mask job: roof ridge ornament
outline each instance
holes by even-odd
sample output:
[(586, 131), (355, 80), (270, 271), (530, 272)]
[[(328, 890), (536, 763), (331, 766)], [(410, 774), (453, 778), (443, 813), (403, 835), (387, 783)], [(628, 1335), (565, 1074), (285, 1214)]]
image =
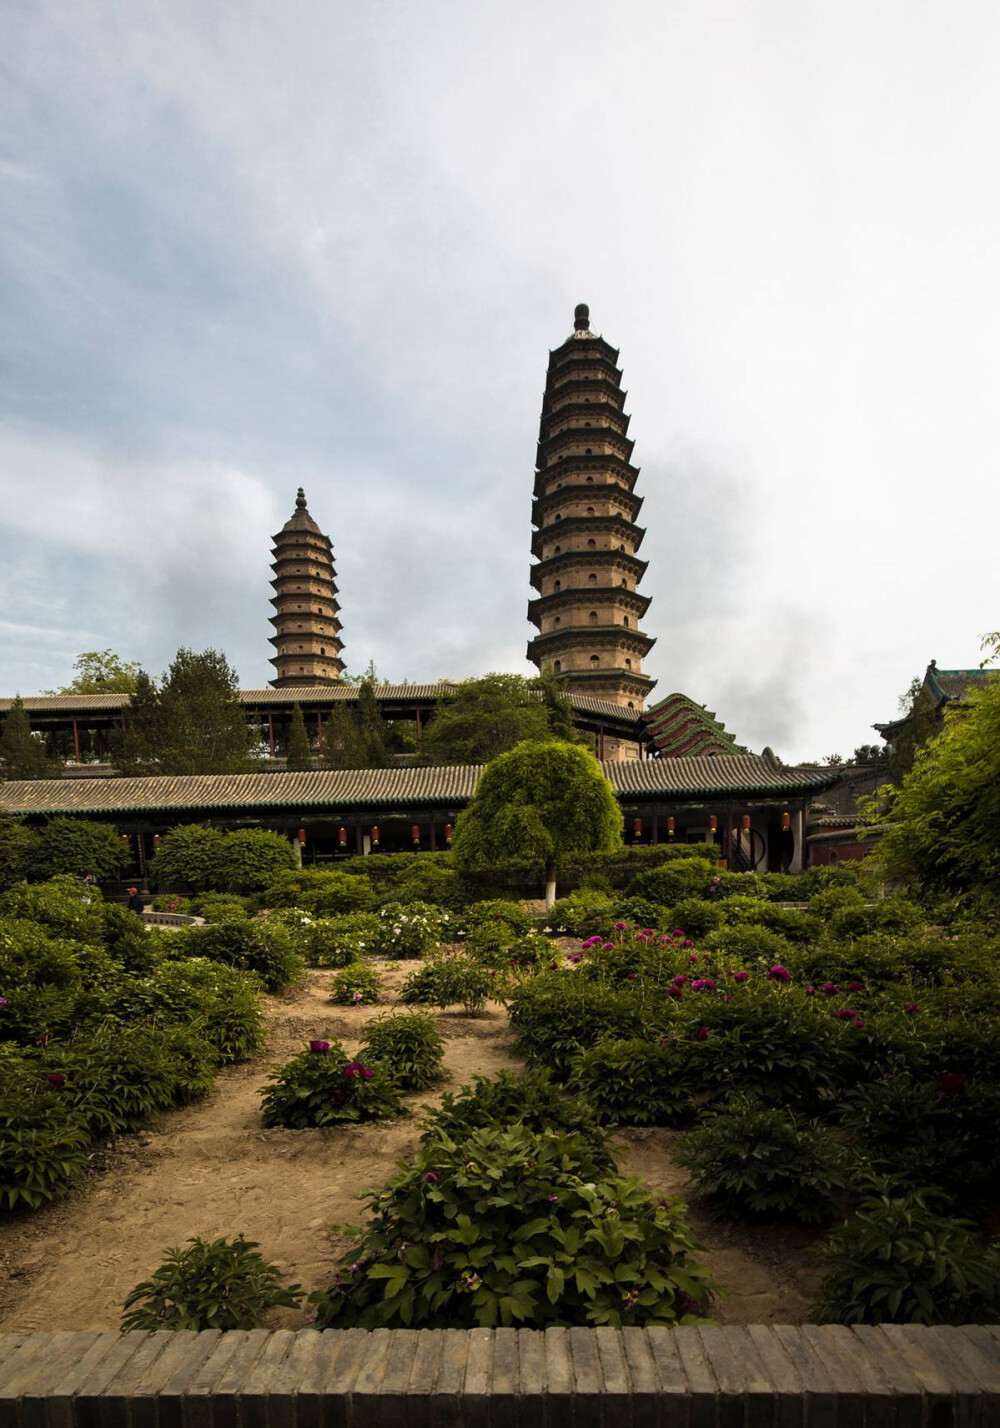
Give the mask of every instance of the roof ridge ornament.
[(297, 493), (295, 504), (297, 510), (306, 510), (307, 504), (304, 489), (299, 486)]
[(589, 319), (590, 315), (589, 310), (589, 305), (582, 303), (576, 306), (574, 314), (574, 329), (577, 331), (584, 331), (589, 330), (590, 324)]

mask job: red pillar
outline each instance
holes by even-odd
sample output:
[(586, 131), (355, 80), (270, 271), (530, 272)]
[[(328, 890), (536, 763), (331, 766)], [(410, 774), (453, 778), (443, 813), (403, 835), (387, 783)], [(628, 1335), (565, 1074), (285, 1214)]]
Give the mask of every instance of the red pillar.
[(77, 720), (73, 717), (72, 722), (72, 730), (75, 761), (78, 765), (81, 761), (81, 757), (79, 736)]

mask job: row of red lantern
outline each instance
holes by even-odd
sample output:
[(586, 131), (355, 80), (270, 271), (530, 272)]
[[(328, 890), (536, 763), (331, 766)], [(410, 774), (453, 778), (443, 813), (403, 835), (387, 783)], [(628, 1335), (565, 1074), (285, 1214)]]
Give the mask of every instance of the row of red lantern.
[[(791, 827), (791, 815), (788, 811), (781, 813), (781, 831), (789, 831)], [(676, 824), (674, 816), (668, 816), (666, 820), (666, 829), (668, 838), (674, 836), (676, 829)], [(709, 834), (714, 837), (718, 829), (718, 817), (714, 814), (709, 816), (708, 823)], [(643, 821), (642, 817), (635, 817), (633, 825), (633, 832), (635, 837), (641, 837), (643, 832)], [(748, 834), (751, 830), (751, 817), (748, 813), (741, 816), (741, 831)]]

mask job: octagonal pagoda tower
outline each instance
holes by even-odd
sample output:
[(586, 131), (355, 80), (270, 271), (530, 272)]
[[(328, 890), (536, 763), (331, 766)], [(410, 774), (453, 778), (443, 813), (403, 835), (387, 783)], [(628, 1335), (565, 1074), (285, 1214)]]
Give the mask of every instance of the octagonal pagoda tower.
[(642, 672), (642, 661), (655, 641), (638, 628), (651, 601), (637, 589), (647, 564), (637, 556), (645, 531), (635, 523), (643, 500), (633, 493), (639, 470), (631, 464), (633, 443), (629, 438), (617, 351), (590, 329), (588, 306), (576, 307), (573, 335), (550, 354), (541, 420), (534, 491), (531, 584), (539, 595), (528, 603), (529, 620), (540, 630), (528, 645), (528, 657), (541, 671), (560, 675), (572, 693), (585, 693), (627, 708), (641, 709), (655, 681)]
[(304, 491), (299, 487), (292, 516), (274, 537), (271, 587), (276, 591), (271, 601), (276, 613), (270, 618), (275, 631), (270, 640), (276, 650), (270, 661), (278, 672), (270, 684), (276, 688), (337, 683), (342, 669), (339, 611), (331, 542), (308, 513)]

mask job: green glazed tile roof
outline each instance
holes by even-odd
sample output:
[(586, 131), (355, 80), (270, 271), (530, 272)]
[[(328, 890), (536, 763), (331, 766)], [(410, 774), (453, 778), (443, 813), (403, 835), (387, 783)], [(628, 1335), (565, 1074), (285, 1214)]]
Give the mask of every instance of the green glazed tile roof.
[(670, 758), (688, 756), (746, 752), (713, 713), (681, 693), (673, 693), (652, 706), (642, 715), (651, 742), (659, 757)]
[[(54, 815), (68, 813), (99, 815), (252, 809), (288, 811), (290, 815), (351, 808), (459, 807), (468, 802), (482, 772), (482, 766), (435, 767), (160, 777), (11, 781), (0, 785), (0, 807), (17, 814)], [(759, 755), (743, 754), (604, 763), (604, 771), (620, 797), (657, 799), (805, 794), (827, 786), (838, 777), (828, 770), (809, 767), (782, 767)]]

